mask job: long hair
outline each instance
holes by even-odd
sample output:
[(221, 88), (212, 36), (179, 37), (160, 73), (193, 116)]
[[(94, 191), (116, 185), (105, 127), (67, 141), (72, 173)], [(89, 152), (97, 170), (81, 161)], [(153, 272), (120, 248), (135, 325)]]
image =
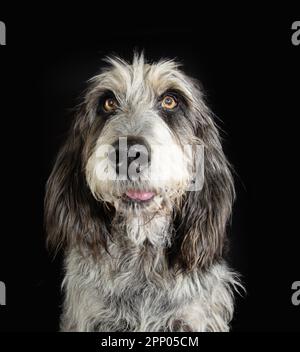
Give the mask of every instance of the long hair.
[(69, 132), (68, 136), (57, 157), (52, 171), (46, 185), (45, 206), (45, 225), (47, 236), (47, 243), (50, 249), (56, 252), (65, 246), (70, 247), (76, 245), (80, 248), (83, 246), (89, 248), (94, 254), (100, 246), (106, 247), (107, 239), (110, 235), (110, 222), (113, 210), (101, 202), (97, 202), (92, 195), (89, 189), (84, 176), (84, 154), (86, 141), (88, 137), (87, 132), (89, 128), (82, 106), (78, 112)]
[(230, 166), (223, 152), (218, 129), (213, 120), (212, 114), (202, 100), (202, 107), (197, 109), (197, 116), (195, 116), (195, 135), (201, 140), (204, 145), (204, 183), (202, 189), (197, 191), (187, 191), (183, 197), (180, 208), (174, 211), (174, 243), (169, 252), (169, 257), (170, 263), (179, 265), (179, 270), (186, 270), (190, 271), (196, 267), (207, 268), (216, 260), (220, 259), (223, 255), (226, 242), (226, 226), (231, 214), (232, 207), (235, 196), (234, 184)]
[[(193, 97), (192, 110), (188, 113), (194, 136), (204, 145), (204, 184), (202, 189), (198, 191), (187, 191), (182, 197), (179, 208), (174, 209), (171, 227), (172, 231), (171, 247), (167, 249), (167, 254), (170, 265), (182, 270), (189, 271), (197, 267), (205, 268), (223, 255), (226, 232), (226, 224), (229, 218), (234, 198), (234, 187), (229, 165), (222, 149), (219, 133), (211, 113), (204, 101), (201, 91), (196, 81), (187, 77)], [(114, 214), (114, 208), (100, 200), (95, 200), (89, 188), (85, 178), (85, 169), (88, 156), (94, 145), (97, 132), (103, 127), (99, 121), (96, 126), (91, 126), (89, 112), (86, 106), (87, 97), (79, 110), (70, 131), (69, 135), (59, 153), (52, 172), (46, 186), (45, 209), (45, 222), (49, 245), (57, 250), (65, 245), (70, 246), (74, 245), (83, 246), (90, 249), (95, 253), (99, 253), (99, 247), (107, 248), (107, 241), (111, 236), (111, 225)]]

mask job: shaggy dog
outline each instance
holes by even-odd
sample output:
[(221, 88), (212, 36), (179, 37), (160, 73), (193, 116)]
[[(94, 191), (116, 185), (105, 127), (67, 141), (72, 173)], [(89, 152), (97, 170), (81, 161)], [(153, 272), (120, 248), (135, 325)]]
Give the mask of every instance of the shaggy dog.
[(234, 186), (229, 166), (221, 146), (219, 134), (210, 111), (204, 102), (202, 90), (196, 81), (184, 74), (174, 60), (162, 60), (156, 63), (147, 63), (142, 55), (135, 54), (132, 64), (116, 57), (106, 59), (109, 65), (98, 75), (92, 78), (66, 141), (59, 154), (47, 184), (45, 203), (45, 220), (49, 245), (57, 250), (63, 247), (65, 252), (64, 302), (61, 323), (61, 331), (228, 331), (233, 312), (233, 293), (239, 282), (237, 275), (229, 269), (224, 260), (225, 233), (234, 197)]

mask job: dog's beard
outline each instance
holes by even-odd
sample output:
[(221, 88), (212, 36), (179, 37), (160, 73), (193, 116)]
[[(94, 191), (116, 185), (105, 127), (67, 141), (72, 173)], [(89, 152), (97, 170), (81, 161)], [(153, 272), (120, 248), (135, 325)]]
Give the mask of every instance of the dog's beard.
[[(93, 193), (97, 200), (105, 203), (115, 209), (115, 215), (112, 223), (113, 235), (119, 241), (126, 241), (129, 239), (130, 243), (138, 246), (143, 245), (147, 242), (158, 248), (166, 247), (170, 245), (170, 225), (173, 210), (179, 207), (184, 191), (183, 187), (178, 188), (172, 187), (170, 183), (159, 186), (151, 184), (149, 181), (145, 182), (121, 181), (115, 180), (105, 184), (101, 182), (101, 187), (96, 189), (100, 192)], [(139, 194), (145, 192), (152, 196), (148, 199), (144, 200), (132, 199), (128, 195), (131, 190)]]
[(170, 225), (170, 216), (165, 216), (158, 212), (151, 213), (145, 211), (140, 215), (133, 216), (131, 212), (125, 211), (127, 212), (117, 213), (113, 221), (114, 235), (117, 240), (124, 243), (130, 241), (131, 244), (138, 246), (143, 246), (146, 242), (157, 248), (163, 248), (170, 245), (170, 233), (169, 229)]
[(156, 215), (165, 216), (169, 215), (175, 207), (179, 206), (181, 199), (187, 188), (188, 182), (176, 182), (178, 183), (165, 182), (160, 185), (156, 182), (144, 181), (116, 180), (97, 183), (96, 181), (92, 183), (89, 179), (89, 183), (95, 187), (91, 190), (96, 200), (101, 201), (114, 207), (117, 214), (121, 216), (132, 217), (137, 217), (144, 218), (147, 222)]

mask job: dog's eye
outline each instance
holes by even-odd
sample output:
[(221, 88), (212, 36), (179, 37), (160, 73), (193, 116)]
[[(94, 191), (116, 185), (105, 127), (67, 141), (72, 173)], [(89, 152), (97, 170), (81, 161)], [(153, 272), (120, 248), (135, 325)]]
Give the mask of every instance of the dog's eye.
[(114, 111), (116, 110), (118, 106), (118, 103), (116, 99), (117, 98), (111, 97), (104, 99), (103, 108), (104, 110), (109, 113)]
[(178, 104), (177, 98), (173, 96), (169, 95), (165, 95), (162, 100), (161, 103), (162, 108), (167, 110), (171, 110), (175, 108)]

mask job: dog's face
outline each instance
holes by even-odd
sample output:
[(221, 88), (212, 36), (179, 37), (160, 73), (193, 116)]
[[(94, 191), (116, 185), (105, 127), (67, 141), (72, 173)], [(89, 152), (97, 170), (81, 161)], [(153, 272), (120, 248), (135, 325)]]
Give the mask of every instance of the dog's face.
[[(46, 222), (50, 241), (57, 245), (67, 242), (71, 247), (75, 242), (89, 246), (106, 245), (108, 237), (112, 235), (111, 224), (128, 225), (124, 230), (138, 246), (146, 240), (154, 245), (165, 245), (166, 241), (153, 240), (158, 233), (166, 232), (168, 245), (176, 262), (183, 267), (191, 268), (200, 263), (205, 264), (222, 254), (224, 232), (233, 197), (233, 183), (211, 114), (203, 100), (202, 93), (196, 81), (185, 75), (174, 61), (167, 60), (152, 64), (145, 63), (143, 56), (135, 55), (132, 65), (118, 58), (109, 59), (110, 66), (92, 79), (72, 129), (70, 136), (61, 152), (48, 182), (46, 198)], [(137, 231), (141, 226), (149, 231)]]
[(200, 94), (192, 81), (181, 72), (173, 61), (166, 61), (151, 65), (144, 63), (143, 57), (135, 57), (132, 66), (120, 60), (110, 60), (111, 66), (106, 71), (92, 79), (92, 84), (86, 98), (91, 126), (92, 141), (86, 145), (88, 158), (86, 165), (86, 178), (93, 195), (98, 200), (110, 203), (126, 217), (143, 216), (147, 222), (149, 216), (170, 213), (189, 186), (194, 174), (195, 145), (201, 146), (201, 140), (197, 137), (196, 117), (200, 108), (198, 103), (201, 99)]

